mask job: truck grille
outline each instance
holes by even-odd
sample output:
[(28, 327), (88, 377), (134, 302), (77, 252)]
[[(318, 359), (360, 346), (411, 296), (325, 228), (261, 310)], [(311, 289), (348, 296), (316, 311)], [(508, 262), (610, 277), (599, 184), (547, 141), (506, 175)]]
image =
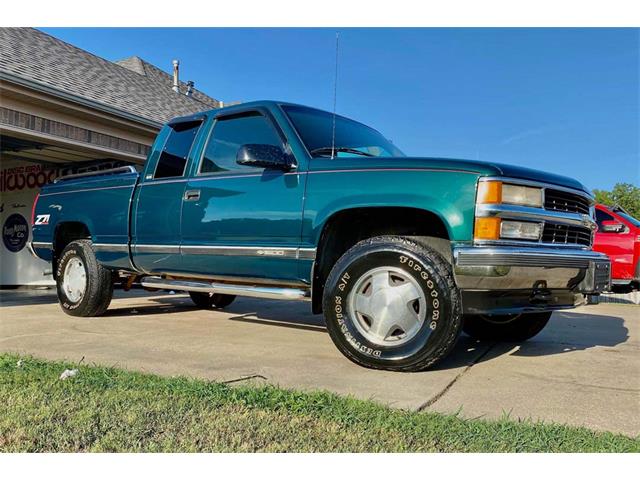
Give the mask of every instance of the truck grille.
[(544, 208), (548, 210), (574, 213), (585, 214), (590, 214), (590, 203), (588, 198), (575, 194), (559, 190), (551, 189), (545, 189), (545, 203)]
[(586, 246), (590, 246), (592, 241), (592, 231), (588, 228), (584, 227), (563, 225), (562, 224), (546, 223), (543, 230), (542, 239), (542, 243), (563, 244), (577, 244)]

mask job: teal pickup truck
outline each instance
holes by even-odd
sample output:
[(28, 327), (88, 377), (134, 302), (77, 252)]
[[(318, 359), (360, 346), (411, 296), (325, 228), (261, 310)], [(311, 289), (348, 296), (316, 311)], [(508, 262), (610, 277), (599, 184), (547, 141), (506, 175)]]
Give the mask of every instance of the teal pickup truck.
[(591, 251), (595, 223), (593, 196), (577, 180), (520, 167), (474, 161), (437, 158), (408, 158), (378, 131), (350, 119), (305, 106), (263, 100), (174, 119), (160, 130), (141, 174), (132, 167), (65, 177), (44, 187), (34, 207), (32, 252), (52, 264), (62, 311), (75, 316), (99, 316), (109, 307), (114, 285), (140, 285), (146, 289), (186, 291), (200, 308), (225, 308), (239, 295), (276, 299), (310, 301), (314, 313), (324, 312), (328, 332), (339, 350), (352, 361), (368, 367), (408, 371), (425, 369), (449, 354), (461, 331), (480, 339), (523, 341), (537, 334), (547, 323), (553, 310), (575, 307), (609, 287), (611, 265), (605, 255)]

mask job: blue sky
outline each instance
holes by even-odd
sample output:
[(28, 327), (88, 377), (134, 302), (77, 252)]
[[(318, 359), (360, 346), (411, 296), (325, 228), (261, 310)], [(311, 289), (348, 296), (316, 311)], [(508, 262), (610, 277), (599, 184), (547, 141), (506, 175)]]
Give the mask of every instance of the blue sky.
[[(511, 163), (573, 176), (592, 188), (610, 188), (617, 182), (640, 184), (639, 109), (640, 29), (443, 29), (340, 29), (337, 111), (379, 129), (408, 155), (468, 158)], [(161, 29), (151, 28), (117, 29), (47, 28), (42, 30), (111, 61), (135, 54), (169, 72), (173, 57), (181, 60), (181, 80), (194, 80), (197, 88), (222, 101), (270, 99), (292, 101), (330, 110), (332, 106), (336, 29)]]

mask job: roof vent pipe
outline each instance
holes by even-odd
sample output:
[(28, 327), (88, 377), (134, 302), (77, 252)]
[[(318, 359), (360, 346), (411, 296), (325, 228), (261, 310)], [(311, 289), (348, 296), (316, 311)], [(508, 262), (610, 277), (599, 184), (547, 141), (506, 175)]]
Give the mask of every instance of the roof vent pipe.
[(194, 82), (190, 80), (190, 81), (187, 82), (187, 89), (185, 95), (189, 97), (191, 97), (193, 93), (194, 86)]
[(173, 60), (173, 85), (172, 90), (177, 93), (179, 93), (180, 92), (179, 87), (179, 60)]

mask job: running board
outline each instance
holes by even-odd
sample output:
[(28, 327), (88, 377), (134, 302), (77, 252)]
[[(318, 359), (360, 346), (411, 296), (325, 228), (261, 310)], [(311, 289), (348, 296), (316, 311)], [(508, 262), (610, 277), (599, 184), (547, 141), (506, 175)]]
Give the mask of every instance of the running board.
[(299, 300), (310, 301), (310, 289), (268, 286), (246, 285), (222, 283), (191, 280), (181, 280), (165, 279), (154, 276), (147, 276), (142, 278), (140, 282), (143, 287), (158, 289), (214, 293), (251, 297), (284, 300)]

